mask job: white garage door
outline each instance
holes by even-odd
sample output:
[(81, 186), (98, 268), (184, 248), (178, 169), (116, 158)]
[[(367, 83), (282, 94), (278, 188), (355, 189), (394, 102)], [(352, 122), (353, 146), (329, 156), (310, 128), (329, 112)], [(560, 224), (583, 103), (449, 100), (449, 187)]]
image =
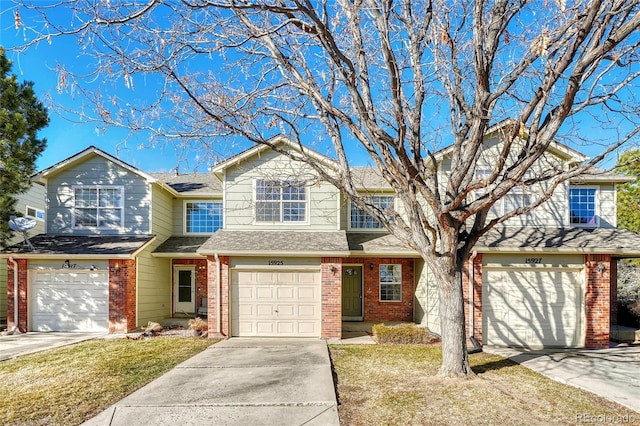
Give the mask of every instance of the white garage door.
[(300, 270), (284, 271), (262, 270), (232, 270), (232, 336), (295, 337), (321, 337), (321, 291), (320, 270)]
[(30, 272), (30, 312), (31, 324), (30, 329), (34, 331), (70, 331), (103, 332), (108, 331), (108, 271), (73, 271), (45, 271), (35, 270)]
[(539, 268), (529, 267), (518, 269), (483, 268), (483, 332), (484, 344), (500, 346), (549, 347), (584, 347), (584, 296), (583, 271), (577, 268)]

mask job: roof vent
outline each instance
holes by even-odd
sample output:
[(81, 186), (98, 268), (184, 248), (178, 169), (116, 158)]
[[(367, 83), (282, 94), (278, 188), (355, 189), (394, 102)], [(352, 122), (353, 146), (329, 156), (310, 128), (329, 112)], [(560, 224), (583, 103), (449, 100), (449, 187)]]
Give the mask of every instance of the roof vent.
[(22, 233), (24, 239), (24, 243), (28, 246), (30, 251), (34, 250), (33, 246), (29, 240), (28, 236), (28, 232), (36, 226), (37, 222), (35, 219), (22, 217), (11, 216), (10, 220), (8, 221), (9, 229)]
[(179, 167), (175, 166), (177, 167), (174, 168), (175, 176), (179, 176)]

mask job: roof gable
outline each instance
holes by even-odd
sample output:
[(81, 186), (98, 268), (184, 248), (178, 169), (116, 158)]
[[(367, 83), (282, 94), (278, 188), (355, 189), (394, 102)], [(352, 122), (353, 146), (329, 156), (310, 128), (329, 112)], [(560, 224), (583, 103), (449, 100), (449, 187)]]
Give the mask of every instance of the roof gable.
[(88, 148), (39, 172), (34, 175), (34, 180), (38, 181), (46, 179), (54, 175), (84, 162), (91, 158), (98, 156), (121, 167), (126, 170), (135, 174), (150, 182), (156, 182), (157, 179), (135, 167), (105, 152), (94, 146), (89, 146)]
[[(588, 157), (574, 149), (566, 145), (556, 141), (551, 141), (547, 150), (550, 153), (566, 161), (579, 163), (588, 160)], [(493, 136), (499, 136), (500, 133), (504, 133), (509, 130), (511, 127), (519, 125), (514, 119), (508, 119), (489, 127), (485, 133), (484, 140), (487, 141), (491, 140)], [(454, 146), (449, 146), (438, 151), (434, 154), (435, 158), (439, 161), (451, 155)]]
[[(337, 168), (334, 160), (308, 147), (299, 145), (284, 136), (280, 135), (270, 139), (268, 143), (275, 146), (283, 145), (285, 150), (303, 153), (318, 162), (327, 165), (332, 168)], [(229, 158), (219, 163), (212, 167), (211, 172), (215, 174), (221, 174), (230, 167), (238, 165), (243, 162), (268, 150), (276, 151), (267, 144), (258, 144)]]

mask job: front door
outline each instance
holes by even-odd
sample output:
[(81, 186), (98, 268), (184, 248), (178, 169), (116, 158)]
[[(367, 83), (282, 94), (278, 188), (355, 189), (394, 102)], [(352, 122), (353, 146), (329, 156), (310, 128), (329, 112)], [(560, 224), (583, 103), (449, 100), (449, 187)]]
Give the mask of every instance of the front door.
[(362, 321), (363, 317), (362, 310), (362, 266), (343, 266), (342, 281), (342, 316), (343, 320)]
[(195, 269), (191, 266), (180, 266), (174, 268), (174, 313), (195, 313)]

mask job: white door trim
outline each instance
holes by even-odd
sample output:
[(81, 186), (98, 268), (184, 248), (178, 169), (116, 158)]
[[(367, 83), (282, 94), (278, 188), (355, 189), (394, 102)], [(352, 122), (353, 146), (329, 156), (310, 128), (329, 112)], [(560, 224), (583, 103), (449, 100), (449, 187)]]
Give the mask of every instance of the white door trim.
[[(196, 313), (196, 280), (195, 265), (174, 265), (173, 272), (173, 313)], [(191, 271), (191, 300), (188, 302), (179, 302), (179, 273), (182, 271)]]

